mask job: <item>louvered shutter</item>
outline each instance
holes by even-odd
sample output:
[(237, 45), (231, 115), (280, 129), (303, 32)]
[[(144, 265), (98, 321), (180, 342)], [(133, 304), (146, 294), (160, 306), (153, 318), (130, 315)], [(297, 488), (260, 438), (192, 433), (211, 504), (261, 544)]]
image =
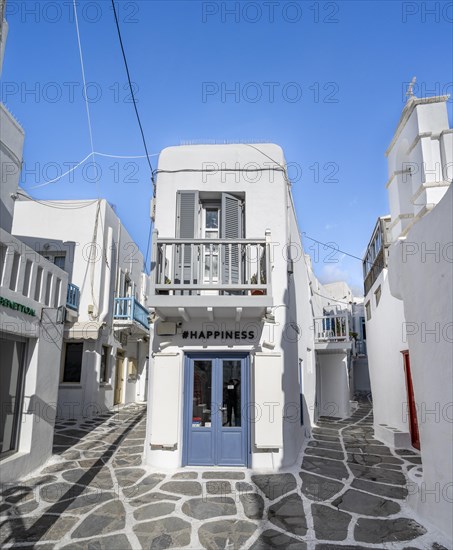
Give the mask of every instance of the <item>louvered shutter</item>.
[[(221, 238), (226, 239), (238, 239), (242, 238), (242, 201), (235, 197), (226, 193), (222, 193), (222, 198), (221, 215), (222, 219), (221, 232), (222, 230)], [(239, 284), (241, 280), (242, 262), (240, 245), (235, 244), (224, 245), (222, 267), (222, 276), (224, 284)]]
[[(177, 196), (177, 207), (176, 234), (177, 238), (186, 239), (192, 239), (198, 237), (198, 222), (199, 200), (198, 191), (178, 191)], [(192, 262), (196, 262), (196, 258), (192, 258), (192, 248), (189, 244), (184, 246), (178, 246), (176, 251), (175, 282), (178, 283), (188, 284), (192, 282), (197, 282), (198, 278), (195, 264), (192, 270), (194, 280), (191, 282), (191, 266)]]

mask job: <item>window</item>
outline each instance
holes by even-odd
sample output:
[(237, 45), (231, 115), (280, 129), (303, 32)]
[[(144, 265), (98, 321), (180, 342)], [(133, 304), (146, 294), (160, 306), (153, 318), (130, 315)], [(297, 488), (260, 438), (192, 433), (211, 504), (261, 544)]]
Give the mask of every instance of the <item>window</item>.
[(44, 254), (44, 258), (63, 270), (65, 269), (65, 254), (60, 253), (58, 254)]
[(381, 286), (380, 284), (375, 292), (375, 297), (376, 305), (377, 307), (380, 301), (381, 295)]
[(176, 221), (176, 237), (181, 240), (190, 239), (201, 239), (205, 242), (200, 246), (187, 246), (183, 243), (176, 247), (176, 258), (174, 276), (174, 281), (189, 284), (201, 280), (204, 284), (213, 282), (240, 283), (244, 278), (243, 274), (244, 264), (241, 260), (241, 245), (233, 243), (226, 245), (210, 244), (208, 240), (219, 239), (229, 239), (236, 240), (244, 238), (244, 193), (233, 195), (227, 193), (188, 191), (178, 191), (176, 199), (177, 212)]
[(371, 319), (371, 305), (369, 300), (365, 305), (366, 313), (366, 319), (369, 320)]
[(100, 383), (108, 383), (110, 379), (109, 375), (110, 357), (110, 348), (107, 346), (102, 346), (101, 360), (100, 377)]
[(13, 339), (0, 334), (0, 355), (2, 359), (0, 367), (0, 455), (3, 459), (5, 453), (11, 453), (17, 450), (19, 437), (20, 421), (22, 414), (23, 394), (24, 372), (24, 364), (26, 348), (26, 342)]
[[(203, 233), (202, 237), (208, 239), (219, 239), (220, 236), (219, 229), (220, 206), (213, 206), (203, 205), (202, 212), (202, 222)], [(218, 282), (219, 272), (219, 245), (204, 245), (204, 282)]]
[(81, 374), (83, 351), (83, 343), (67, 343), (66, 348), (64, 364), (63, 378), (63, 382), (75, 383), (79, 383), (81, 379)]

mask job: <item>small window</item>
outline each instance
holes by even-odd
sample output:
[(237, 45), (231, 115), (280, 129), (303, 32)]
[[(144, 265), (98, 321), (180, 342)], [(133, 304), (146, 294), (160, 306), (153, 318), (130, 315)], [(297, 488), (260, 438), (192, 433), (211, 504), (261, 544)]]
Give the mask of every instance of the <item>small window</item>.
[(101, 364), (100, 375), (100, 383), (108, 383), (110, 379), (109, 374), (109, 366), (110, 360), (109, 362), (110, 354), (110, 348), (107, 346), (102, 346)]
[(380, 284), (375, 292), (375, 297), (376, 305), (377, 307), (380, 301), (381, 295), (381, 286)]
[(366, 319), (369, 321), (371, 318), (371, 305), (369, 300), (365, 305), (366, 313)]
[(131, 379), (136, 380), (138, 372), (137, 367), (137, 359), (135, 358), (129, 358), (128, 361), (128, 378)]
[(63, 270), (64, 270), (65, 266), (65, 254), (43, 254), (44, 258)]
[(64, 270), (65, 266), (65, 256), (63, 255), (59, 255), (54, 257), (54, 263), (55, 265), (63, 270)]
[(79, 383), (81, 379), (82, 360), (83, 354), (83, 343), (66, 343), (66, 349), (63, 376), (63, 382), (75, 383)]

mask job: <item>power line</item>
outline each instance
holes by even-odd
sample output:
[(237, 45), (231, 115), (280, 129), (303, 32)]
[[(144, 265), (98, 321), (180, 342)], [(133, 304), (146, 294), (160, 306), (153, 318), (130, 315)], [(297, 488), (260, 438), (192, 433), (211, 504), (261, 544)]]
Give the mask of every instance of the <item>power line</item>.
[[(108, 158), (129, 159), (143, 159), (148, 157), (145, 155), (117, 155), (105, 153), (95, 151), (90, 153), (81, 161), (64, 173), (57, 177), (45, 182), (29, 187), (29, 189), (34, 189), (38, 188), (43, 187), (56, 182), (75, 171), (90, 158), (96, 156), (104, 157)], [(157, 153), (149, 155), (151, 157), (157, 156), (160, 154)]]
[(137, 106), (132, 84), (128, 65), (123, 43), (118, 19), (114, 0), (111, 0), (112, 7), (114, 15), (117, 31), (121, 49), (126, 71), (128, 80), (129, 87), (138, 123), (140, 130), (143, 143), (151, 173), (151, 178), (154, 184), (154, 179), (153, 168), (151, 164), (145, 137)]
[(93, 164), (94, 162), (94, 147), (92, 129), (90, 112), (87, 94), (86, 92), (87, 88), (86, 83), (85, 73), (81, 42), (79, 28), (76, 0), (73, 0), (73, 6), (77, 36), (79, 53), (82, 75), (83, 83), (85, 92), (84, 96), (85, 98), (85, 102), (87, 117), (89, 132), (91, 148), (91, 154), (93, 157)]
[[(91, 200), (87, 201), (68, 201), (74, 204), (74, 206), (66, 205), (68, 206), (63, 206), (64, 202), (60, 201), (42, 201), (31, 196), (18, 191), (14, 194), (24, 198), (25, 199), (35, 202), (43, 206), (56, 209), (65, 210), (74, 210), (86, 208), (92, 205), (98, 201), (98, 199)], [(75, 204), (81, 204), (77, 207)]]
[[(376, 262), (371, 262), (352, 254), (340, 249), (336, 247), (331, 244), (322, 242), (309, 236), (302, 232), (301, 236), (319, 244), (324, 246), (325, 247), (330, 248), (337, 252), (341, 253), (358, 260), (362, 262), (362, 263), (366, 263), (372, 266), (373, 265), (379, 265), (374, 263)], [(382, 267), (386, 267), (383, 264)]]

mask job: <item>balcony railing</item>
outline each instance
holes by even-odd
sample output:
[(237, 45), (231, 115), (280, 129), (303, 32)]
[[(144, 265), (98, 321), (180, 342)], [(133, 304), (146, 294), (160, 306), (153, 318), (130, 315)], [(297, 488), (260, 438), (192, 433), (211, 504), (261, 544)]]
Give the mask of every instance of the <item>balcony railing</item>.
[(142, 305), (133, 297), (126, 297), (122, 298), (115, 298), (114, 309), (114, 320), (135, 321), (143, 326), (144, 328), (149, 329), (148, 312), (146, 308)]
[(155, 231), (153, 245), (153, 258), (151, 279), (155, 294), (192, 295), (200, 294), (204, 291), (215, 291), (220, 295), (271, 295), (270, 232), (266, 233), (266, 239), (159, 239)]
[(80, 288), (75, 285), (71, 283), (68, 284), (68, 285), (66, 306), (70, 309), (76, 311), (78, 311), (79, 307), (80, 297)]
[(67, 273), (44, 258), (35, 251), (16, 238), (0, 228), (0, 288), (16, 293), (19, 300), (20, 295), (44, 307), (57, 308), (66, 304), (67, 286)]
[(331, 316), (326, 316), (314, 318), (315, 342), (321, 343), (350, 341), (349, 330), (349, 320), (347, 315), (329, 315)]

